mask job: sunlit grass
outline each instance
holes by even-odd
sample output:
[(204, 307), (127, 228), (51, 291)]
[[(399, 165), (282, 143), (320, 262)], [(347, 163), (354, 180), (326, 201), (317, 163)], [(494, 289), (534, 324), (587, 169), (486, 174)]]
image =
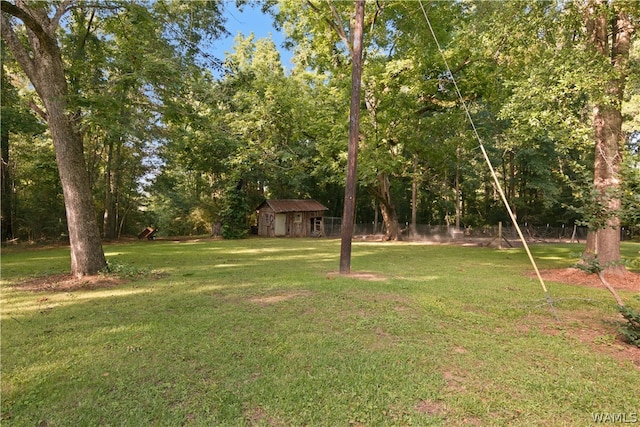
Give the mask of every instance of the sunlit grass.
[[(113, 288), (67, 292), (27, 292), (8, 287), (22, 280), (68, 269), (68, 248), (7, 252), (2, 257), (2, 424), (21, 426), (46, 425), (507, 425), (589, 425), (592, 412), (633, 412), (640, 406), (640, 397), (628, 391), (640, 389), (640, 369), (615, 357), (615, 307), (607, 290), (548, 283), (561, 323), (556, 323), (523, 251), (384, 243), (353, 243), (352, 270), (372, 274), (369, 279), (337, 275), (340, 241), (316, 239), (249, 239), (240, 241), (140, 242), (104, 246), (109, 262), (152, 272)], [(541, 268), (569, 267), (581, 245), (542, 245), (532, 247)], [(596, 325), (604, 331), (588, 342), (578, 338), (577, 330)], [(623, 253), (627, 258), (638, 254), (639, 244), (624, 244)], [(633, 293), (622, 292), (633, 303)]]

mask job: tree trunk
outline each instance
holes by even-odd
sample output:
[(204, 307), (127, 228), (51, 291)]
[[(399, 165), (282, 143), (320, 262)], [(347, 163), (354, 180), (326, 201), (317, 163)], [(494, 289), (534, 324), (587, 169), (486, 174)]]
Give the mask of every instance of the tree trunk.
[(105, 190), (104, 206), (103, 225), (103, 236), (107, 239), (112, 239), (117, 238), (118, 234), (119, 212), (119, 198), (121, 161), (122, 137), (110, 137), (107, 148), (107, 156), (105, 172), (105, 180), (104, 184)]
[(619, 212), (621, 205), (619, 193), (620, 187), (621, 147), (623, 143), (621, 104), (623, 100), (628, 67), (631, 39), (634, 29), (628, 14), (618, 10), (609, 10), (612, 6), (604, 0), (591, 0), (588, 4), (586, 15), (586, 27), (589, 38), (589, 47), (611, 61), (612, 71), (604, 83), (604, 98), (593, 107), (593, 126), (595, 145), (594, 184), (599, 202), (606, 206), (606, 217), (602, 219), (605, 226), (597, 230), (590, 230), (591, 235), (584, 252), (584, 258), (597, 256), (599, 264), (606, 272), (624, 272), (625, 268), (620, 263), (620, 223)]
[(456, 152), (456, 162), (455, 185), (455, 210), (456, 214), (455, 221), (455, 227), (456, 231), (460, 230), (461, 222), (461, 201), (460, 178), (460, 147), (457, 147)]
[(0, 239), (3, 241), (9, 240), (13, 238), (12, 211), (12, 184), (9, 161), (9, 130), (5, 124), (0, 131), (0, 149), (1, 153), (0, 176), (0, 183), (1, 199), (0, 203), (1, 215), (1, 235)]
[(355, 21), (353, 29), (353, 44), (347, 43), (351, 53), (352, 65), (352, 74), (349, 137), (347, 167), (347, 177), (346, 181), (341, 239), (340, 266), (340, 274), (349, 274), (351, 270), (351, 257), (352, 239), (355, 215), (355, 204), (357, 181), (357, 157), (359, 133), (360, 107), (360, 94), (362, 70), (362, 60), (365, 5), (365, 0), (355, 0)]
[[(62, 3), (52, 19), (47, 16), (48, 9), (40, 4), (29, 5), (23, 2), (10, 3), (5, 1), (1, 3), (3, 13), (1, 30), (3, 38), (33, 85), (45, 107), (47, 123), (52, 137), (56, 154), (56, 160), (63, 190), (70, 242), (71, 262), (71, 272), (76, 277), (96, 274), (107, 265), (100, 239), (96, 217), (83, 150), (83, 143), (72, 115), (68, 111), (68, 90), (63, 61), (56, 37), (56, 30), (60, 19), (66, 11), (67, 4)], [(5, 13), (22, 20), (26, 28), (25, 46), (17, 35), (14, 26)]]
[(594, 184), (599, 201), (606, 204), (608, 215), (605, 221), (605, 226), (595, 231), (595, 253), (602, 268), (609, 272), (624, 272), (624, 266), (620, 263), (621, 259), (620, 250), (620, 220), (618, 214), (621, 206), (621, 202), (618, 194), (620, 187), (619, 175), (621, 162), (619, 143), (621, 139), (621, 131), (622, 117), (619, 110), (608, 106), (599, 106), (594, 109), (594, 131), (596, 143), (596, 148), (594, 174)]
[(106, 239), (110, 239), (114, 238), (115, 232), (115, 218), (113, 206), (114, 206), (112, 188), (112, 174), (111, 170), (112, 166), (113, 150), (113, 138), (108, 138), (107, 155), (104, 176), (104, 202), (103, 225), (103, 237)]
[(418, 155), (414, 153), (413, 162), (412, 191), (411, 216), (410, 237), (413, 238), (417, 236), (417, 220), (418, 188), (419, 181), (418, 172)]
[(395, 240), (393, 241), (403, 240), (402, 233), (398, 220), (397, 216), (397, 212), (394, 206), (381, 203), (381, 210), (385, 226), (385, 240)]
[(89, 183), (88, 174), (86, 169), (82, 141), (74, 126), (70, 117), (64, 113), (65, 109), (64, 103), (53, 99), (45, 102), (48, 116), (48, 123), (54, 144), (58, 168), (63, 190), (69, 235), (71, 254), (71, 272), (76, 277), (82, 277), (86, 275), (95, 275), (107, 265), (102, 248), (97, 225), (96, 215)]
[(391, 199), (390, 186), (389, 180), (386, 173), (382, 173), (378, 175), (378, 184), (376, 188), (370, 189), (374, 196), (379, 202), (385, 228), (385, 240), (402, 240), (401, 229), (398, 220), (396, 208)]

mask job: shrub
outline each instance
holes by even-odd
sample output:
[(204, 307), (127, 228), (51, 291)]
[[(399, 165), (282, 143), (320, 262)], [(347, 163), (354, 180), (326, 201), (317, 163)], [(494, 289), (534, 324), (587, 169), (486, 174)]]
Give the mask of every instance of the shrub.
[(619, 310), (622, 315), (628, 322), (628, 323), (621, 327), (620, 331), (624, 336), (629, 343), (640, 347), (640, 312), (626, 306), (619, 306)]
[(239, 239), (244, 238), (248, 235), (247, 219), (249, 212), (249, 206), (247, 201), (245, 192), (242, 188), (242, 181), (239, 181), (238, 185), (228, 188), (224, 199), (223, 208), (220, 214), (222, 225), (221, 233), (224, 239)]

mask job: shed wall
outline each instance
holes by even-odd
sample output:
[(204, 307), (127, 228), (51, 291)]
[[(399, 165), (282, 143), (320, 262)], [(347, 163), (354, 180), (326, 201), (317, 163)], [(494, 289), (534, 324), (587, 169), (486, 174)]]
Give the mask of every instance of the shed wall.
[(324, 213), (323, 211), (297, 212), (275, 213), (270, 207), (263, 207), (258, 213), (258, 235), (265, 237), (276, 237), (276, 215), (284, 215), (286, 219), (285, 218), (284, 236), (291, 237), (309, 237), (313, 235), (322, 235), (322, 220)]

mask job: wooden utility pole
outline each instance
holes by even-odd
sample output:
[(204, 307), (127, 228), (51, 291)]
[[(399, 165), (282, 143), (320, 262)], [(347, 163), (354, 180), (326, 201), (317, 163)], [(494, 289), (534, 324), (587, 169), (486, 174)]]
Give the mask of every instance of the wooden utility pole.
[(352, 86), (350, 110), (350, 120), (347, 167), (344, 206), (342, 224), (340, 264), (340, 274), (349, 274), (351, 270), (351, 247), (354, 225), (357, 178), (357, 157), (359, 133), (361, 80), (362, 70), (362, 52), (365, 0), (355, 0), (355, 26), (353, 31), (351, 55), (352, 59)]

